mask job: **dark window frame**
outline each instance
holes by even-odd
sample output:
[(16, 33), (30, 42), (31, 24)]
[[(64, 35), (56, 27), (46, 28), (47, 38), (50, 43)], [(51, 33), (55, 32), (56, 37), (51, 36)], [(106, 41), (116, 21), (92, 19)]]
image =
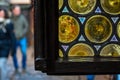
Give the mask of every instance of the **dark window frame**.
[[(71, 62), (70, 63), (69, 58), (65, 58), (59, 59), (58, 56), (58, 44), (59, 46), (58, 37), (58, 27), (55, 26), (58, 26), (58, 0), (34, 0), (34, 14), (35, 12), (34, 18), (35, 22), (34, 25), (35, 25), (34, 29), (35, 35), (34, 33), (35, 39), (35, 69), (46, 73), (50, 75), (67, 75), (65, 74), (69, 75), (76, 74), (76, 75), (81, 74), (116, 74), (120, 73), (120, 58), (109, 58), (109, 60), (107, 61), (101, 61), (103, 58), (94, 57), (93, 60), (93, 61), (75, 62)], [(118, 59), (118, 61), (108, 61), (111, 59)]]

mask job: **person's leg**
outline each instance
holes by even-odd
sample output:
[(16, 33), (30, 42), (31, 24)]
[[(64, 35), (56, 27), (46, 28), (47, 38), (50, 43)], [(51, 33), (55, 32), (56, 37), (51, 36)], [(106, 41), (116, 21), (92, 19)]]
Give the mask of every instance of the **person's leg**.
[(15, 70), (16, 71), (18, 71), (18, 62), (16, 54), (17, 54), (17, 50), (19, 43), (19, 41), (16, 41), (15, 54), (14, 52), (13, 58), (13, 62)]
[(26, 64), (27, 56), (26, 52), (27, 54), (27, 40), (28, 39), (24, 38), (20, 40), (20, 47), (22, 54), (22, 67), (24, 71), (26, 68)]
[(115, 80), (120, 80), (120, 74), (116, 74), (116, 78), (118, 79)]
[(94, 80), (94, 77), (96, 76), (92, 75), (87, 75), (87, 80)]
[(0, 58), (0, 80), (6, 80), (7, 76), (7, 71), (6, 66), (7, 62), (7, 58)]

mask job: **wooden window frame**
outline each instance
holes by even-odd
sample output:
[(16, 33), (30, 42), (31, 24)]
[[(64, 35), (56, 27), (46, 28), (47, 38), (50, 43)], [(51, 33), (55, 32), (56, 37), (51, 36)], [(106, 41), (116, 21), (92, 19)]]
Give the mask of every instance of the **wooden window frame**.
[[(102, 61), (103, 58), (94, 57), (93, 60), (93, 61), (70, 62), (69, 59), (70, 58), (65, 59), (63, 58), (59, 59), (58, 56), (58, 44), (59, 46), (58, 37), (58, 27), (55, 26), (58, 26), (58, 0), (34, 0), (34, 16), (35, 24), (34, 22), (35, 30), (34, 28), (35, 44), (35, 69), (46, 73), (50, 75), (70, 75), (77, 74), (75, 75), (84, 74), (116, 74), (120, 73), (120, 58), (106, 58), (110, 60)], [(116, 59), (119, 61), (113, 61), (110, 59)]]

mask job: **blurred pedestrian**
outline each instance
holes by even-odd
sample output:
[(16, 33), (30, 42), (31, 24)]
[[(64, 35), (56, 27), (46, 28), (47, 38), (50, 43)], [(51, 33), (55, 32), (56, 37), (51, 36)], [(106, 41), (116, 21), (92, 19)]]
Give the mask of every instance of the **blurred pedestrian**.
[(8, 56), (11, 50), (12, 55), (14, 55), (15, 50), (14, 46), (15, 48), (15, 36), (13, 30), (13, 25), (10, 19), (9, 18), (7, 10), (0, 8), (0, 80), (6, 80), (7, 74), (7, 64), (6, 66), (7, 62)]
[(120, 74), (114, 74), (114, 76), (113, 80), (120, 80)]
[(87, 76), (87, 80), (94, 80), (95, 76), (96, 75), (87, 75), (86, 78)]
[(27, 53), (26, 55), (27, 49), (27, 40), (26, 36), (28, 29), (28, 23), (25, 17), (21, 12), (21, 7), (19, 5), (15, 5), (12, 9), (12, 12), (13, 14), (11, 18), (14, 24), (14, 30), (17, 41), (16, 42), (16, 49), (15, 47), (16, 51), (13, 57), (13, 60), (15, 69), (15, 73), (18, 73), (19, 71), (19, 67), (16, 54), (18, 48), (19, 46), (22, 54), (22, 73), (25, 73), (26, 71), (26, 67)]

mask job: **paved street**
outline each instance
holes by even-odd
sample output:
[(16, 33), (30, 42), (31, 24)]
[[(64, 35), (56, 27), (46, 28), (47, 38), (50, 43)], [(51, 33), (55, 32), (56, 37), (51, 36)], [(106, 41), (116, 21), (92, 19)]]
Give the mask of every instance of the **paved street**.
[[(14, 71), (13, 62), (12, 64), (12, 59), (13, 58), (9, 57), (8, 62), (8, 69), (7, 67), (8, 73), (8, 79), (7, 80), (86, 80), (85, 76), (48, 76), (46, 74), (39, 71), (35, 71), (34, 68), (34, 58), (32, 57), (33, 51), (33, 49), (31, 48), (29, 48), (27, 54), (28, 55), (27, 58), (27, 73), (25, 74), (21, 74), (21, 67), (19, 70), (20, 74), (15, 74), (17, 75), (13, 76), (12, 75)], [(97, 75), (95, 79), (96, 80), (109, 80), (106, 76), (100, 75), (99, 76)], [(19, 50), (18, 51), (18, 55), (17, 55), (19, 58), (19, 65), (21, 62), (21, 54)], [(81, 77), (81, 79), (79, 78)]]

